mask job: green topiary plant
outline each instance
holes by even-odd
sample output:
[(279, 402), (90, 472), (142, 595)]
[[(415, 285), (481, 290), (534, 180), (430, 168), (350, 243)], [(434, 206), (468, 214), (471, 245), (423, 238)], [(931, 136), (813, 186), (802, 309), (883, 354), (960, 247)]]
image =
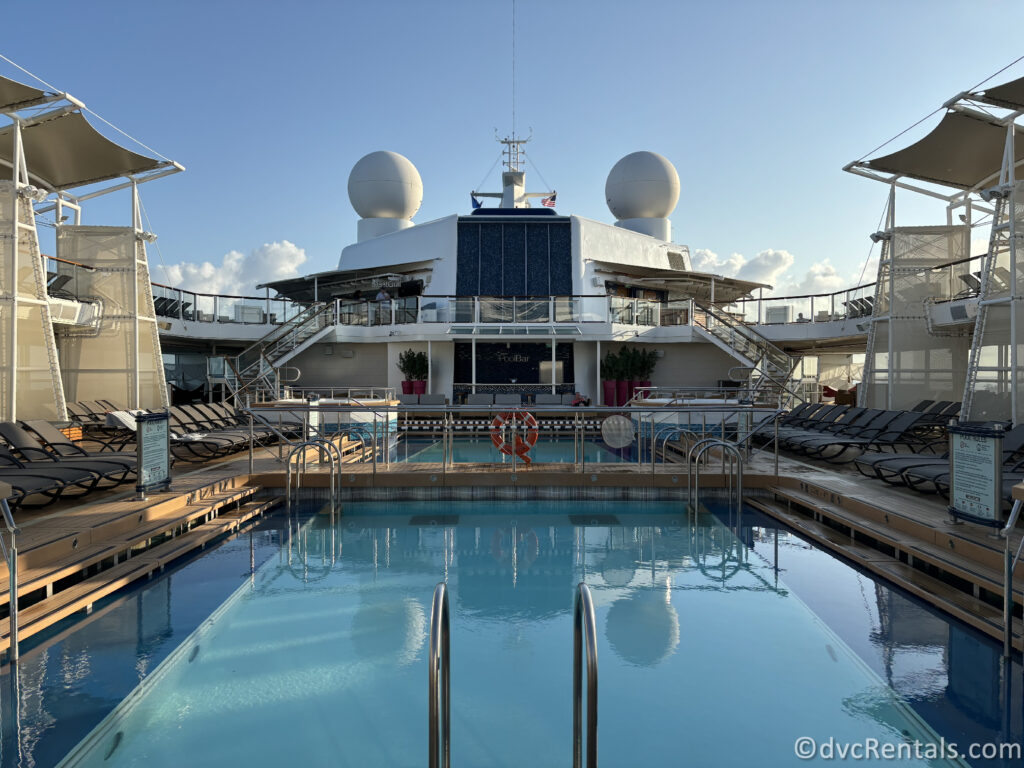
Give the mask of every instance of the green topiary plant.
[(415, 380), (415, 373), (417, 369), (417, 364), (416, 359), (418, 354), (412, 348), (400, 353), (398, 359), (398, 368), (405, 377), (406, 380)]
[(429, 368), (429, 362), (426, 352), (413, 352), (413, 372), (411, 378), (418, 381), (424, 381), (428, 378)]
[(606, 381), (614, 381), (619, 378), (620, 362), (619, 356), (614, 352), (610, 352), (605, 355), (601, 362), (600, 369), (601, 378)]

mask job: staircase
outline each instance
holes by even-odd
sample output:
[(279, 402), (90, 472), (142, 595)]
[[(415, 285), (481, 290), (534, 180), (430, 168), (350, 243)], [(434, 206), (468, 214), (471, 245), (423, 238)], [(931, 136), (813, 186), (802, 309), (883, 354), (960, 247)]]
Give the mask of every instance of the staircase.
[(704, 337), (743, 364), (735, 370), (741, 371), (748, 377), (750, 394), (755, 401), (775, 405), (781, 399), (784, 405), (790, 406), (804, 400), (801, 392), (793, 385), (791, 378), (798, 361), (741, 321), (711, 305), (694, 301), (694, 328)]
[[(994, 346), (993, 341), (985, 336), (990, 307), (993, 299), (1002, 297), (1009, 301), (1010, 287), (1005, 279), (1000, 279), (997, 271), (1001, 266), (1014, 268), (1010, 257), (1011, 217), (1014, 213), (1009, 208), (1009, 201), (998, 197), (995, 202), (987, 254), (983, 261), (978, 298), (978, 312), (975, 323), (961, 410), (961, 419), (978, 421), (1016, 417), (1011, 413), (1000, 413), (996, 409), (991, 413), (984, 407), (975, 409), (974, 395), (978, 386), (979, 372), (982, 366), (982, 354)], [(997, 318), (1002, 310), (1010, 317), (1008, 302), (1004, 307), (995, 307)]]
[(319, 302), (311, 305), (287, 322), (277, 327), (235, 357), (225, 359), (224, 378), (237, 403), (242, 404), (247, 400), (257, 402), (281, 398), (281, 384), (290, 381), (283, 378), (281, 372), (285, 363), (327, 335), (336, 323), (335, 305)]

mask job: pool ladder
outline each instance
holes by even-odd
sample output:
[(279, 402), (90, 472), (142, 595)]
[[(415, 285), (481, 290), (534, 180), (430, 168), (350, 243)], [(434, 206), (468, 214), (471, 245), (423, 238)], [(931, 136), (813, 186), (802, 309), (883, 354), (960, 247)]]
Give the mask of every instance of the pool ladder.
[[(583, 665), (586, 664), (586, 768), (597, 768), (598, 684), (598, 667), (595, 611), (590, 589), (581, 581), (575, 591), (573, 629), (573, 768), (583, 768)], [(429, 768), (450, 768), (450, 617), (447, 585), (442, 581), (435, 588), (432, 602), (428, 667), (428, 710)]]
[[(295, 486), (296, 490), (301, 486), (302, 476), (306, 469), (307, 455), (307, 448), (317, 448), (319, 464), (325, 454), (329, 459), (329, 488), (332, 510), (336, 507), (341, 491), (341, 481), (340, 468), (342, 459), (340, 449), (329, 439), (317, 437), (305, 441), (293, 448), (288, 455), (286, 462), (286, 507), (290, 512), (292, 500), (292, 485), (293, 465), (295, 465)], [(301, 468), (297, 466), (301, 461)]]

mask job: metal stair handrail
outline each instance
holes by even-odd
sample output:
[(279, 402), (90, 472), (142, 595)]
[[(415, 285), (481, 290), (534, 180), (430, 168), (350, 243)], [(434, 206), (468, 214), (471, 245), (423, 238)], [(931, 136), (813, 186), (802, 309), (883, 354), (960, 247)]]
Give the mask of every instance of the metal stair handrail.
[(573, 768), (583, 768), (583, 696), (582, 665), (584, 661), (584, 647), (587, 672), (586, 768), (597, 768), (598, 762), (597, 730), (598, 724), (598, 664), (595, 609), (589, 588), (583, 581), (577, 585), (574, 602), (573, 663)]
[(428, 696), (429, 768), (450, 768), (450, 616), (447, 589), (443, 581), (435, 586), (431, 612), (428, 666)]
[[(765, 361), (775, 366), (780, 370), (786, 370), (788, 365), (787, 375), (792, 369), (793, 359), (782, 350), (769, 340), (745, 324), (737, 321), (707, 304), (694, 300), (694, 305), (706, 315), (714, 319), (718, 324), (727, 328), (731, 331), (756, 347), (761, 354), (761, 359), (751, 361), (757, 363)], [(698, 326), (714, 334), (713, 326), (706, 321), (702, 323), (697, 317), (697, 313), (694, 313), (694, 320)]]

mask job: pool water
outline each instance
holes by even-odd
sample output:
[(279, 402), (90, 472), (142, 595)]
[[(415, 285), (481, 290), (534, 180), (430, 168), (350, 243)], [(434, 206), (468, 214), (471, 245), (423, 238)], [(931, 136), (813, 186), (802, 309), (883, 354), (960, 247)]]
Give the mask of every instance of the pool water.
[[(489, 438), (456, 437), (453, 443), (453, 462), (458, 463), (494, 463), (511, 462), (511, 457), (500, 452)], [(443, 448), (440, 440), (420, 437), (411, 437), (400, 440), (395, 450), (397, 461), (440, 463), (443, 459)], [(572, 463), (576, 460), (573, 439), (542, 437), (530, 450), (528, 455), (532, 463)], [(630, 449), (615, 451), (598, 441), (586, 440), (584, 446), (586, 463), (618, 463), (635, 459)]]
[[(596, 600), (600, 678), (600, 759), (602, 766), (663, 765), (737, 766), (794, 764), (795, 739), (937, 743), (940, 735), (948, 741), (998, 741), (987, 681), (975, 679), (996, 645), (880, 585), (754, 515), (728, 520), (704, 511), (692, 520), (678, 502), (629, 503), (585, 502), (347, 503), (341, 516), (297, 514), (274, 532), (281, 546), (262, 548), (263, 565), (253, 556), (232, 596), (156, 669), (75, 751), (68, 765), (424, 765), (427, 745), (427, 638), (432, 587), (444, 579), (450, 588), (452, 619), (452, 757), (454, 765), (566, 765), (570, 763), (572, 606), (575, 583), (586, 580)], [(969, 666), (957, 671), (950, 656), (953, 647)], [(821, 614), (834, 614), (843, 636), (825, 623)], [(53, 730), (52, 723), (36, 718), (35, 733)], [(944, 765), (952, 763), (903, 760), (902, 765)]]

